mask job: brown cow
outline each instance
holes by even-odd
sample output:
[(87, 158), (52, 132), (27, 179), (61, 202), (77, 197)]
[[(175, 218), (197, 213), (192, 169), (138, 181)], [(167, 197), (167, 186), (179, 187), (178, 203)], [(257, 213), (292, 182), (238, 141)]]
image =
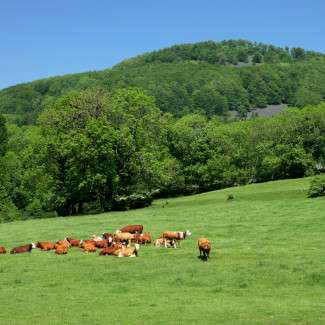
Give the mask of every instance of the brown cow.
[(210, 252), (211, 248), (211, 244), (209, 240), (206, 238), (202, 238), (198, 239), (198, 246), (200, 254), (200, 258), (202, 253), (203, 253), (203, 259), (207, 260), (209, 257)]
[(106, 240), (100, 240), (102, 241), (97, 241), (95, 242), (95, 246), (98, 248), (103, 248), (108, 247), (108, 241)]
[(42, 249), (40, 250), (46, 251), (53, 250), (54, 248), (54, 244), (50, 242), (37, 242), (36, 247)]
[(55, 254), (60, 255), (64, 255), (68, 253), (68, 246), (63, 244), (61, 245), (56, 245), (55, 252)]
[(146, 245), (147, 244), (151, 243), (152, 237), (151, 239), (151, 234), (149, 232), (145, 232), (142, 234), (136, 234), (134, 235), (134, 239), (135, 243), (142, 244)]
[(62, 246), (67, 246), (65, 247), (70, 248), (71, 245), (67, 239), (63, 239), (65, 240), (61, 240), (57, 241), (55, 245), (54, 246), (55, 250), (57, 248), (55, 247)]
[(95, 244), (93, 243), (84, 243), (83, 245), (83, 249), (85, 253), (96, 252), (97, 249)]
[(36, 248), (36, 245), (33, 243), (29, 243), (31, 244), (28, 244), (21, 246), (13, 248), (10, 252), (11, 254), (15, 254), (26, 253), (26, 252), (30, 253), (32, 249)]
[(124, 246), (120, 243), (118, 244), (113, 244), (112, 246), (103, 248), (99, 254), (100, 256), (113, 255), (113, 253), (117, 250), (124, 248)]
[(66, 239), (70, 244), (72, 247), (79, 247), (81, 240), (69, 237), (66, 238)]
[(127, 232), (132, 234), (139, 233), (139, 234), (142, 233), (143, 229), (143, 225), (130, 225), (125, 227), (124, 227), (119, 230), (122, 232)]
[(4, 246), (0, 246), (0, 254), (6, 254), (6, 250)]
[(80, 243), (79, 247), (84, 248), (84, 246), (90, 244), (95, 246), (96, 242), (95, 241), (91, 239), (92, 240), (81, 240)]

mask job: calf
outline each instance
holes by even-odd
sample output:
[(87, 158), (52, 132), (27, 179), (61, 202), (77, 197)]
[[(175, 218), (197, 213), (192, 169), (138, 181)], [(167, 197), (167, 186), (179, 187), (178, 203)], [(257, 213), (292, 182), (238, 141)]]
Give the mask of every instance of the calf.
[(15, 254), (26, 253), (26, 252), (30, 253), (32, 249), (36, 248), (36, 245), (33, 243), (29, 243), (31, 244), (28, 244), (21, 246), (13, 248), (10, 252), (11, 254)]
[(60, 255), (64, 255), (68, 253), (68, 246), (66, 245), (56, 245), (55, 252), (55, 254)]
[(127, 232), (133, 234), (138, 233), (138, 234), (142, 233), (143, 229), (143, 225), (130, 225), (125, 227), (124, 227), (119, 230), (122, 232)]
[(1, 246), (0, 247), (0, 254), (6, 254), (6, 250), (5, 247)]
[(211, 244), (209, 240), (206, 238), (202, 238), (198, 239), (198, 247), (200, 255), (200, 258), (203, 252), (203, 259), (207, 260), (209, 257), (210, 252), (211, 248)]
[(54, 248), (54, 244), (50, 242), (37, 242), (36, 247), (42, 249), (40, 250), (46, 251), (53, 250)]

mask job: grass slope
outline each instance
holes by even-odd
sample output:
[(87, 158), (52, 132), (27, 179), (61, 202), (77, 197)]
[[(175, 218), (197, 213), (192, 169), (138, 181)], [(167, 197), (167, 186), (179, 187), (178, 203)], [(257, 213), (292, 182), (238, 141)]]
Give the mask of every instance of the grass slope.
[[(33, 251), (30, 255), (10, 256), (0, 256), (0, 324), (176, 324), (325, 324), (325, 245), (324, 234), (325, 228), (324, 199), (307, 199), (305, 194), (309, 179), (299, 179), (239, 187), (187, 197), (164, 200), (158, 200), (149, 208), (127, 212), (78, 217), (26, 221), (0, 225), (0, 242), (9, 248), (16, 245), (39, 240), (56, 240), (66, 236), (87, 237), (94, 233), (114, 230), (129, 223), (142, 223), (156, 238), (163, 230), (190, 229), (194, 236), (183, 242), (180, 249), (159, 249), (152, 246), (142, 248), (139, 258), (122, 259), (95, 255), (87, 255), (73, 248), (67, 256), (57, 256), (52, 252)], [(212, 240), (213, 249), (210, 261), (206, 263), (197, 258), (196, 238), (206, 236)], [(236, 198), (230, 202), (226, 200), (230, 192)]]

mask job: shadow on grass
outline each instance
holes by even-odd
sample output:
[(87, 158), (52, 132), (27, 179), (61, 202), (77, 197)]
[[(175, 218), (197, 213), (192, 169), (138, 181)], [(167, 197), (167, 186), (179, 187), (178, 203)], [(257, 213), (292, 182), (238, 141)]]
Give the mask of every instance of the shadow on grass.
[(198, 256), (198, 260), (199, 259), (204, 262), (207, 262), (208, 261), (208, 257), (204, 256)]

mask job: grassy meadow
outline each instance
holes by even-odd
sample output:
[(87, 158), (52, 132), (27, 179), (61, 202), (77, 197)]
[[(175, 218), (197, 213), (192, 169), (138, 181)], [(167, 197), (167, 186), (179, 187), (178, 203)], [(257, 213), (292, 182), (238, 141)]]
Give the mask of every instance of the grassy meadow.
[[(149, 208), (124, 212), (118, 212), (87, 216), (24, 221), (0, 225), (0, 244), (9, 249), (17, 245), (44, 240), (56, 241), (67, 236), (86, 238), (95, 233), (100, 234), (106, 231), (114, 231), (124, 225), (142, 223), (155, 239), (165, 230), (191, 230), (193, 235), (181, 244), (181, 248), (175, 249), (156, 248), (152, 245), (141, 248), (139, 258), (100, 257), (96, 254), (85, 254), (77, 248), (71, 249), (67, 256), (57, 256), (52, 252), (42, 252), (35, 249), (29, 254), (0, 256), (0, 325), (37, 324), (61, 325), (102, 324), (325, 324), (325, 199), (307, 199), (306, 194), (310, 179), (297, 179), (238, 187), (193, 196), (158, 200)], [(203, 236), (211, 239), (213, 247), (210, 260), (206, 262), (199, 260), (196, 239)], [(234, 194), (234, 200), (227, 201), (228, 194)]]

